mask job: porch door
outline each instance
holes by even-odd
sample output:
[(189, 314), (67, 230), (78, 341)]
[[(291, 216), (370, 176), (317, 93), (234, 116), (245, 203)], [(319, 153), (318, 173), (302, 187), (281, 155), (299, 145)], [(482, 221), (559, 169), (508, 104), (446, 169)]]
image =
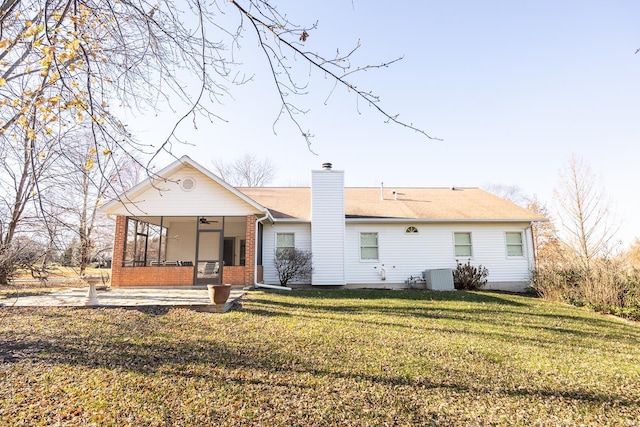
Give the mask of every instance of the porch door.
[(221, 231), (217, 230), (198, 230), (197, 260), (196, 279), (194, 283), (198, 285), (209, 284), (221, 284), (223, 263), (221, 259), (222, 247)]

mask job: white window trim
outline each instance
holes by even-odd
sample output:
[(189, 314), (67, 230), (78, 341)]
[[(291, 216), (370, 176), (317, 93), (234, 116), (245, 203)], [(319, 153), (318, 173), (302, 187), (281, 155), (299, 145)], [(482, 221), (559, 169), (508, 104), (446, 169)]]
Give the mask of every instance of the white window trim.
[[(453, 251), (454, 259), (462, 259), (460, 258), (469, 259), (474, 259), (474, 254), (473, 233), (469, 231), (454, 231), (452, 235), (453, 243)], [(461, 245), (457, 245), (455, 237), (456, 234), (468, 234), (469, 236), (470, 244), (468, 245), (470, 248), (470, 255), (456, 255), (456, 247)]]
[[(379, 236), (380, 238), (379, 232), (375, 231), (361, 231), (358, 236), (359, 238), (358, 244), (359, 258), (360, 262), (368, 263), (369, 262), (374, 263), (378, 263), (380, 259), (380, 241)], [(376, 239), (377, 245), (375, 246), (377, 250), (377, 258), (373, 259), (374, 258), (362, 258), (362, 247), (363, 249), (362, 240), (362, 234), (376, 234)], [(371, 248), (374, 246), (365, 246)]]
[(278, 246), (278, 235), (292, 235), (293, 237), (293, 247), (281, 247), (284, 248), (288, 248), (295, 249), (296, 247), (295, 242), (296, 244), (296, 239), (295, 232), (276, 232), (275, 234), (274, 249), (274, 257), (277, 258), (278, 256), (278, 250), (282, 248)]
[[(505, 254), (508, 259), (512, 259), (516, 258), (518, 259), (525, 258), (526, 256), (526, 249), (525, 244), (524, 233), (521, 231), (505, 231), (504, 235), (505, 245)], [(520, 245), (522, 249), (522, 254), (520, 255), (509, 255), (508, 246), (509, 248), (510, 244), (508, 243), (507, 235), (510, 233), (516, 234), (520, 234), (521, 241)], [(511, 243), (511, 247), (516, 245), (512, 244)]]

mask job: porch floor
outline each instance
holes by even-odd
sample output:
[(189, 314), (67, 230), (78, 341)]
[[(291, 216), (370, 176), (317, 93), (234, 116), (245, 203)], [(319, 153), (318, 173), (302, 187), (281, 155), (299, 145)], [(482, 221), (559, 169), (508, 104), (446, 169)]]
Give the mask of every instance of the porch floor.
[(198, 311), (217, 312), (228, 312), (233, 306), (246, 292), (242, 286), (233, 286), (228, 301), (224, 304), (211, 304), (206, 287), (138, 287), (126, 288), (120, 287), (97, 291), (98, 305), (87, 306), (88, 287), (81, 287), (65, 289), (44, 294), (15, 297), (10, 296), (0, 302), (0, 308), (9, 307), (42, 307), (47, 306), (70, 307), (128, 307), (151, 306), (170, 306), (178, 308), (190, 308)]

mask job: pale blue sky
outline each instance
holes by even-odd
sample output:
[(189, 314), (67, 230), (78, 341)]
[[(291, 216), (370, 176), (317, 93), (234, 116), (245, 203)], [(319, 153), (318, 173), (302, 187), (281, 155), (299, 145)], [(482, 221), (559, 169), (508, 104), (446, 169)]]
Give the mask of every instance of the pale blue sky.
[[(332, 54), (339, 46), (344, 53), (360, 39), (362, 46), (354, 57), (355, 64), (375, 64), (404, 55), (404, 59), (386, 69), (369, 71), (350, 80), (359, 87), (372, 90), (382, 98), (381, 107), (445, 141), (432, 141), (398, 126), (384, 123), (383, 117), (339, 87), (325, 104), (333, 84), (318, 72), (310, 72), (310, 95), (299, 100), (310, 112), (300, 120), (313, 134), (313, 155), (286, 118), (276, 124), (277, 136), (271, 130), (279, 109), (276, 91), (252, 35), (247, 33), (236, 59), (246, 64), (247, 74), (255, 74), (254, 81), (231, 91), (234, 97), (216, 110), (229, 122), (199, 122), (196, 132), (187, 123), (180, 131), (194, 146), (174, 146), (174, 155), (187, 154), (208, 168), (214, 158), (233, 158), (247, 151), (272, 160), (279, 170), (274, 185), (309, 185), (310, 169), (316, 169), (324, 162), (332, 162), (336, 169), (345, 170), (347, 185), (352, 186), (418, 186), (485, 186), (495, 184), (518, 186), (553, 208), (552, 194), (559, 171), (573, 154), (582, 157), (602, 179), (624, 223), (620, 237), (627, 243), (640, 234), (639, 195), (640, 121), (638, 117), (640, 94), (640, 54), (633, 53), (640, 47), (640, 1), (397, 1), (329, 0), (321, 2), (301, 1), (278, 1), (296, 23), (309, 24), (318, 21), (319, 30), (312, 32), (305, 48)], [(159, 141), (174, 116), (168, 114), (159, 117), (139, 117), (134, 129), (142, 141)], [(304, 75), (309, 69), (300, 61)]]

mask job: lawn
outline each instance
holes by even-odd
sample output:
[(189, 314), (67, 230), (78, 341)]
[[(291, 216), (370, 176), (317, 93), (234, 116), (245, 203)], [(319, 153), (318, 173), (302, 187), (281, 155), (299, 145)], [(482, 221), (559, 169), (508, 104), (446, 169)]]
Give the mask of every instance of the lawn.
[(402, 425), (441, 426), (575, 426), (640, 426), (640, 329), (637, 325), (577, 308), (526, 297), (493, 293), (394, 291), (296, 291), (289, 293), (250, 292), (239, 309), (223, 315), (164, 308), (124, 309), (0, 308), (0, 425), (200, 426), (205, 425), (331, 426)]

